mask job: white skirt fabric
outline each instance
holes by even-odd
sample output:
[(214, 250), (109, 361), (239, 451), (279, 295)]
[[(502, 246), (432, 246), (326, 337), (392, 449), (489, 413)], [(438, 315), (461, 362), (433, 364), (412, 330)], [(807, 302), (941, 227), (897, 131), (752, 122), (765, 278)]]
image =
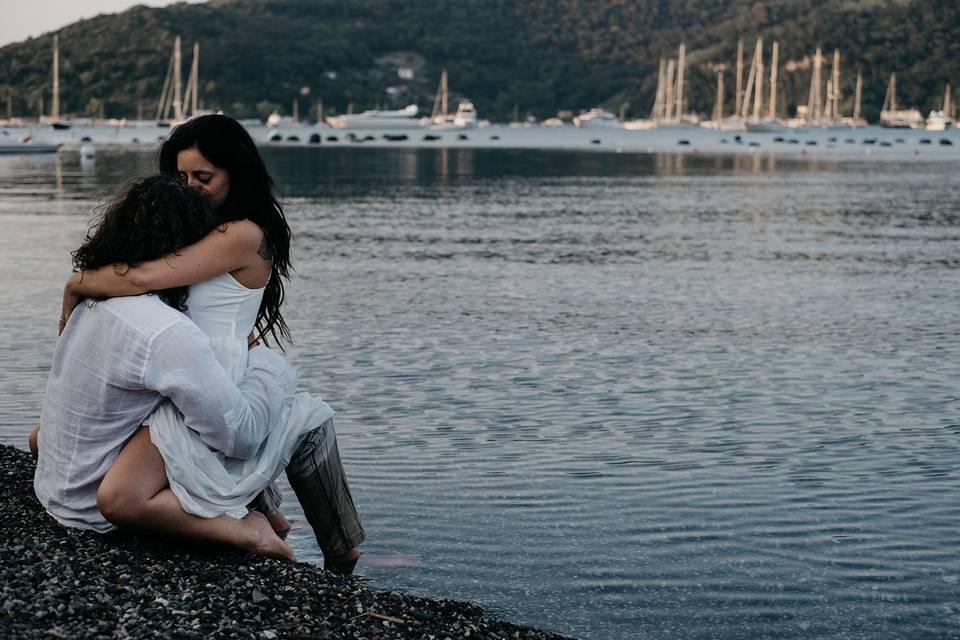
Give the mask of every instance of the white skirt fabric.
[[(170, 401), (163, 402), (146, 422), (150, 427), (151, 440), (163, 456), (170, 487), (186, 512), (208, 518), (224, 514), (239, 518), (249, 513), (246, 506), (286, 468), (302, 436), (309, 431), (320, 426), (334, 415), (333, 410), (322, 400), (305, 392), (299, 392), (285, 399), (284, 409), (254, 457), (247, 459), (230, 458), (206, 445), (196, 432), (186, 426), (180, 413)], [(233, 339), (213, 339), (211, 345), (219, 360), (238, 383), (246, 371), (248, 352), (247, 342)]]

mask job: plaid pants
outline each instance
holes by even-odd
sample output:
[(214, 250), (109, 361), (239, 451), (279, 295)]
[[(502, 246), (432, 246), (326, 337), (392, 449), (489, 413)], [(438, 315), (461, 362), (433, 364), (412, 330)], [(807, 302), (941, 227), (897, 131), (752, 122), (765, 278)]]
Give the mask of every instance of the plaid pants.
[[(288, 480), (295, 493), (304, 513), (325, 556), (342, 554), (361, 543), (365, 535), (352, 499), (339, 455), (332, 418), (319, 427), (309, 432), (302, 437), (286, 470)], [(249, 506), (268, 515), (277, 511), (282, 500), (279, 490), (271, 483)]]

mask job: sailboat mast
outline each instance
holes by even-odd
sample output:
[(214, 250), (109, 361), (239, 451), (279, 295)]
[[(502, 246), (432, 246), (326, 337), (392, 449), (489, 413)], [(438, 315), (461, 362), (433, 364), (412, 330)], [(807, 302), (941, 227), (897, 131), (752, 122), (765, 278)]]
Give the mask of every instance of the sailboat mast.
[(756, 55), (754, 55), (747, 78), (747, 80), (741, 102), (741, 110), (739, 115), (742, 119), (746, 119), (748, 115), (750, 100), (755, 86), (757, 69), (756, 62)]
[(447, 71), (445, 68), (442, 72), (441, 81), (441, 106), (442, 114), (445, 118), (448, 114), (448, 76)]
[(720, 122), (723, 118), (724, 86), (724, 74), (722, 70), (717, 72), (717, 90), (716, 99), (713, 118), (715, 122)]
[(663, 121), (671, 121), (671, 116), (672, 106), (674, 102), (675, 76), (675, 60), (671, 59), (668, 62), (667, 69), (665, 93), (665, 98), (663, 108)]
[(195, 117), (198, 115), (198, 80), (199, 58), (199, 43), (195, 42), (193, 46), (193, 59), (191, 71), (191, 115)]
[(769, 109), (768, 117), (772, 120), (776, 117), (777, 88), (778, 74), (778, 64), (779, 44), (776, 40), (773, 44), (771, 61), (770, 80), (770, 86)]
[(679, 48), (678, 63), (678, 70), (676, 96), (676, 100), (675, 119), (678, 123), (682, 121), (683, 107), (684, 74), (685, 68), (685, 44), (681, 44)]
[(897, 111), (896, 96), (896, 78), (895, 73), (892, 73), (890, 80), (890, 89), (891, 111)]
[(738, 39), (736, 68), (736, 83), (735, 106), (735, 112), (738, 116), (742, 110), (743, 90), (743, 37)]
[(183, 118), (181, 95), (181, 37), (176, 35), (174, 49), (174, 96), (173, 100), (174, 118), (179, 123)]
[(839, 119), (840, 115), (839, 109), (840, 93), (840, 57), (839, 50), (836, 48), (834, 52), (832, 73), (833, 77), (833, 101), (832, 114), (834, 119)]
[(860, 120), (862, 86), (862, 73), (858, 68), (856, 83), (853, 116), (854, 123)]
[(826, 89), (826, 97), (824, 105), (823, 116), (824, 120), (829, 121), (833, 120), (835, 117), (833, 110), (834, 101), (833, 100), (833, 94), (834, 90), (833, 85), (833, 79), (831, 78), (827, 80)]
[(60, 116), (59, 85), (59, 37), (55, 33), (53, 43), (52, 87), (52, 97), (51, 116), (54, 121), (59, 120)]
[(821, 97), (822, 71), (822, 49), (818, 47), (815, 52), (814, 69), (811, 90), (811, 98), (813, 114), (813, 121), (819, 121), (822, 119), (822, 101)]
[(754, 121), (759, 121), (763, 97), (763, 42), (762, 38), (758, 38), (755, 51), (756, 70), (754, 94), (753, 117)]
[(659, 62), (658, 79), (655, 98), (655, 102), (652, 110), (651, 117), (654, 120), (660, 120), (661, 118), (662, 107), (664, 96), (664, 82), (666, 63), (665, 58), (660, 58)]

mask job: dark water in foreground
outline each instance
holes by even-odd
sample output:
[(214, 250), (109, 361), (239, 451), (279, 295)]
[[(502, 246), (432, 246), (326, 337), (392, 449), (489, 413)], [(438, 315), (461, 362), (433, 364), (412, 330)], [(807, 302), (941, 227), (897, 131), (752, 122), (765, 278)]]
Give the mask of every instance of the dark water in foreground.
[[(477, 601), (504, 617), (585, 638), (939, 638), (960, 636), (960, 205), (958, 163), (796, 163), (755, 156), (741, 159), (495, 151), (319, 150), (268, 150), (267, 161), (282, 186), (295, 239), (295, 274), (285, 311), (298, 343), (288, 350), (305, 385), (335, 406), (343, 456), (370, 537), (360, 569), (376, 587)], [(74, 154), (51, 158), (0, 158), (0, 264), (7, 304), (0, 306), (0, 442), (20, 444), (39, 411), (55, 333), (61, 284), (93, 204), (126, 176), (151, 168), (150, 154), (103, 153), (85, 167)], [(292, 536), (301, 560), (319, 559), (304, 524)]]

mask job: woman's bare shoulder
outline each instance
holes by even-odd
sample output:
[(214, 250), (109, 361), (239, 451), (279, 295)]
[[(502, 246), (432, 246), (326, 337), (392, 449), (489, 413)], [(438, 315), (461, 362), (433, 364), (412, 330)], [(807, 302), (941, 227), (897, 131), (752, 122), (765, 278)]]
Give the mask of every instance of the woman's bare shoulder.
[(247, 219), (228, 222), (222, 225), (215, 230), (224, 234), (229, 238), (231, 242), (244, 247), (249, 248), (253, 251), (258, 251), (265, 238), (265, 234), (259, 225)]

